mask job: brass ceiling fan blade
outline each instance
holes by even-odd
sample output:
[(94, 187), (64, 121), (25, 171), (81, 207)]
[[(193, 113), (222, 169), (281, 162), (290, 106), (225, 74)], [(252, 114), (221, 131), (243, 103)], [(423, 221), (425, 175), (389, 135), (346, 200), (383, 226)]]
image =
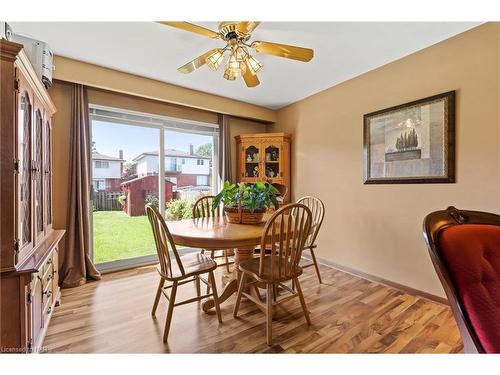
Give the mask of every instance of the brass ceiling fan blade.
[(248, 64), (247, 62), (247, 68), (245, 72), (242, 76), (244, 80), (247, 87), (255, 87), (259, 85), (260, 83), (259, 79), (258, 79), (257, 75), (253, 75), (250, 71), (250, 67), (249, 69)]
[(191, 61), (180, 67), (178, 69), (179, 72), (186, 74), (191, 72), (206, 64), (206, 58), (219, 49), (216, 48), (209, 51)]
[(220, 34), (216, 32), (206, 28), (191, 23), (185, 22), (163, 21), (157, 21), (157, 23), (173, 27), (198, 34), (204, 36), (214, 39), (220, 39)]
[(268, 54), (283, 57), (300, 61), (307, 62), (311, 60), (314, 56), (314, 52), (312, 49), (294, 46), (262, 41), (256, 41), (251, 44), (251, 47), (260, 53)]
[(238, 31), (243, 34), (251, 34), (256, 27), (261, 23), (257, 21), (243, 21), (238, 23), (237, 23), (236, 27), (237, 31)]

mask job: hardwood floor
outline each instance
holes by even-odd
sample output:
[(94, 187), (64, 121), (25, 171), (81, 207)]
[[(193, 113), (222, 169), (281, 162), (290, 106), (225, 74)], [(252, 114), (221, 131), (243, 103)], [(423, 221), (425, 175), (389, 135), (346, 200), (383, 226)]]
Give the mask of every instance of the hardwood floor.
[[(299, 302), (295, 299), (284, 304), (277, 320), (273, 322), (273, 347), (266, 346), (265, 315), (251, 302), (242, 300), (238, 320), (231, 317), (235, 298), (221, 305), (224, 323), (219, 325), (214, 313), (204, 314), (197, 303), (175, 307), (168, 343), (162, 344), (162, 333), (166, 310), (166, 299), (161, 300), (154, 320), (150, 314), (158, 279), (155, 267), (147, 267), (104, 275), (101, 281), (62, 291), (62, 304), (54, 312), (44, 344), (48, 352), (55, 353), (229, 353), (278, 352), (293, 353), (453, 353), (462, 351), (460, 336), (451, 312), (450, 308), (321, 265), (324, 284), (319, 285), (313, 268), (307, 268), (300, 279), (313, 324), (309, 328), (304, 319)], [(195, 294), (194, 282), (179, 288), (180, 298), (191, 297)], [(220, 283), (223, 266), (219, 267), (217, 278)]]

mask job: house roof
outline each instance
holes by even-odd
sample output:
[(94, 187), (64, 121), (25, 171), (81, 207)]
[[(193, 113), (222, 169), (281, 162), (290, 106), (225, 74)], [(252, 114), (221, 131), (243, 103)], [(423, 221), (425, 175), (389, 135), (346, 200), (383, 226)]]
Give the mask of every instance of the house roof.
[(92, 160), (97, 160), (116, 161), (123, 161), (125, 160), (120, 158), (97, 153), (99, 152), (92, 152)]
[[(165, 156), (168, 157), (177, 157), (188, 158), (205, 159), (209, 160), (212, 158), (196, 154), (191, 154), (188, 152), (180, 150), (174, 149), (165, 149)], [(158, 151), (151, 151), (149, 152), (145, 152), (139, 155), (132, 160), (136, 161), (147, 155), (158, 156)]]

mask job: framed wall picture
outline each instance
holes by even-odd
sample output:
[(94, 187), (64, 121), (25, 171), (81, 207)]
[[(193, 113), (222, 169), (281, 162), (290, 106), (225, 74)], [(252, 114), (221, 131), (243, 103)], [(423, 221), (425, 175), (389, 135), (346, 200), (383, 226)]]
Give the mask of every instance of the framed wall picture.
[(364, 184), (432, 183), (455, 183), (455, 90), (364, 115)]

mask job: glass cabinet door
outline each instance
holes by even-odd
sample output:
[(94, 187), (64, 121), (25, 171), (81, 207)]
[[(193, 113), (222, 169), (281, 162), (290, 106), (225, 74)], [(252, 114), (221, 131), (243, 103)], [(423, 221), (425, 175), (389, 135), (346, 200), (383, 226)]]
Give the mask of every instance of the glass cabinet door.
[(266, 179), (271, 179), (272, 181), (281, 180), (282, 176), (281, 162), (282, 152), (282, 144), (279, 142), (271, 143), (273, 142), (267, 142), (263, 144), (264, 158), (264, 167), (265, 175)]
[(253, 181), (258, 179), (262, 177), (262, 174), (260, 162), (260, 145), (256, 144), (244, 143), (242, 146), (243, 151), (242, 158), (243, 158), (242, 163), (243, 167), (242, 176), (243, 181)]
[(42, 159), (43, 151), (42, 147), (43, 131), (43, 118), (40, 110), (36, 110), (33, 139), (33, 165), (34, 197), (34, 203), (35, 227), (37, 236), (41, 234), (44, 230), (43, 215), (43, 199), (42, 176)]
[(19, 242), (19, 249), (32, 245), (31, 208), (32, 201), (31, 198), (31, 150), (32, 121), (31, 115), (32, 111), (32, 106), (28, 92), (23, 92), (19, 98), (18, 114), (17, 163), (17, 169), (18, 173), (17, 180), (17, 215), (18, 219), (17, 238)]
[(51, 197), (51, 179), (52, 175), (51, 168), (51, 135), (51, 126), (49, 121), (45, 121), (44, 152), (44, 184), (45, 206), (45, 221), (46, 225), (52, 225)]

